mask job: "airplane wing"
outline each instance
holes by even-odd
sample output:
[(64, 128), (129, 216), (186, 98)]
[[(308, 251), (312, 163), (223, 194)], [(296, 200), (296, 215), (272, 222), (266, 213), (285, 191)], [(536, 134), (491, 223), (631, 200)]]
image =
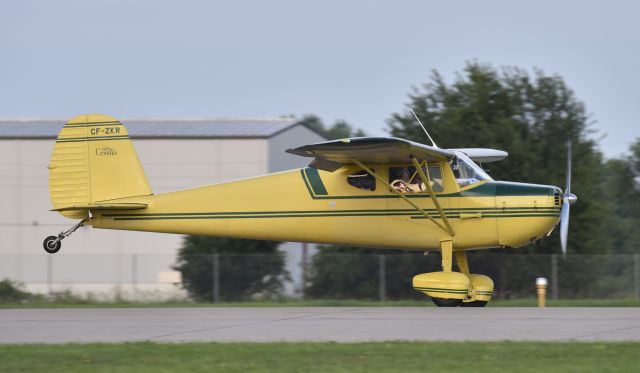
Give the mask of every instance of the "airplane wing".
[(459, 151), (466, 154), (467, 156), (475, 162), (481, 163), (485, 163), (498, 161), (503, 159), (507, 157), (508, 153), (504, 151), (492, 149), (482, 148), (462, 148), (458, 149), (448, 149), (454, 151)]
[(331, 141), (303, 146), (286, 150), (288, 153), (308, 157), (316, 158), (309, 166), (332, 172), (346, 164), (354, 164), (353, 159), (366, 164), (376, 164), (411, 163), (412, 157), (429, 162), (439, 162), (451, 159), (455, 156), (452, 151), (433, 147), (403, 139), (391, 137), (359, 137)]

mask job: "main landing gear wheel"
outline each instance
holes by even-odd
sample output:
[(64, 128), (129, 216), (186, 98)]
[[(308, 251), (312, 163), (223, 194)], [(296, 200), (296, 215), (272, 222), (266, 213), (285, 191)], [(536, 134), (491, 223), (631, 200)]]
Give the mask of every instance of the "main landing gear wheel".
[(455, 307), (459, 306), (462, 302), (462, 300), (458, 299), (453, 299), (435, 298), (431, 298), (435, 305), (439, 307)]
[(487, 305), (488, 301), (472, 301), (470, 302), (463, 302), (459, 305), (462, 307), (484, 307)]
[(60, 250), (61, 246), (61, 242), (58, 238), (57, 236), (49, 236), (44, 240), (43, 245), (43, 247), (46, 252), (50, 254), (52, 254), (56, 253)]

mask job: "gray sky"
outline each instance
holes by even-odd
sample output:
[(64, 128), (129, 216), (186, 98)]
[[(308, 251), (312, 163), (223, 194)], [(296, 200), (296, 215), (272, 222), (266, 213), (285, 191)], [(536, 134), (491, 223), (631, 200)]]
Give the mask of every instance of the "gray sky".
[(262, 116), (315, 113), (327, 121), (344, 119), (374, 135), (384, 135), (385, 121), (392, 112), (402, 110), (411, 86), (425, 82), (434, 68), (450, 80), (470, 60), (529, 68), (536, 67), (562, 76), (591, 113), (599, 136), (606, 134), (600, 145), (608, 157), (624, 153), (631, 141), (640, 136), (640, 126), (636, 121), (638, 100), (640, 55), (640, 2), (628, 1), (408, 1), (237, 1), (85, 1), (20, 1), (4, 1), (0, 6), (0, 117), (43, 116), (69, 117), (86, 112), (99, 112), (121, 117), (170, 116)]

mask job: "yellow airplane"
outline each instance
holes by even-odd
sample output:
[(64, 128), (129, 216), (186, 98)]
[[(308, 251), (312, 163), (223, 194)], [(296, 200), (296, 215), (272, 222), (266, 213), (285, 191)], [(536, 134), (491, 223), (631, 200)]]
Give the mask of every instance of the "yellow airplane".
[[(84, 224), (96, 228), (257, 239), (322, 243), (442, 252), (442, 271), (420, 274), (413, 278), (413, 288), (426, 294), (439, 306), (484, 306), (491, 298), (494, 288), (493, 281), (487, 276), (470, 273), (465, 251), (499, 247), (520, 247), (550, 234), (560, 220), (563, 252), (566, 248), (569, 207), (577, 198), (569, 192), (570, 175), (565, 193), (553, 186), (495, 181), (474, 162), (491, 162), (506, 158), (507, 152), (489, 149), (443, 149), (397, 138), (362, 137), (331, 141), (289, 149), (288, 153), (314, 158), (309, 167), (191, 189), (153, 195), (126, 128), (113, 117), (99, 114), (86, 114), (70, 119), (61, 130), (55, 144), (49, 166), (49, 188), (53, 209), (66, 217), (81, 220), (70, 229), (45, 239), (43, 247), (50, 254), (60, 250), (62, 240)], [(460, 273), (451, 270), (454, 258)]]

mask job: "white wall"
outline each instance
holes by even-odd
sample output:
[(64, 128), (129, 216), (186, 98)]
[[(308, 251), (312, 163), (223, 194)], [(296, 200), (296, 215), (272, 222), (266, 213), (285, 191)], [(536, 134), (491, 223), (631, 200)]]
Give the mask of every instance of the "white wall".
[(151, 185), (153, 192), (157, 194), (165, 192), (194, 187), (264, 174), (269, 171), (267, 162), (268, 144), (266, 139), (141, 139), (134, 142), (140, 159)]
[[(45, 236), (58, 233), (61, 229), (71, 226), (75, 222), (50, 211), (51, 207), (48, 189), (48, 173), (47, 166), (54, 140), (0, 140), (0, 147), (0, 218), (0, 253), (42, 254), (41, 242)], [(140, 139), (135, 141), (135, 146), (153, 190), (155, 194), (169, 191), (193, 187), (267, 173), (267, 141), (262, 139), (244, 140), (222, 140)], [(123, 252), (162, 253), (174, 252), (179, 236), (134, 232), (116, 232), (83, 228), (64, 241), (63, 250), (68, 253), (119, 253)]]
[(319, 142), (327, 141), (325, 138), (305, 127), (301, 125), (297, 125), (270, 138), (269, 141), (268, 163), (270, 172), (276, 172), (296, 168), (305, 167), (314, 159), (290, 154), (285, 152), (286, 149)]
[[(132, 289), (131, 282), (135, 275), (141, 289), (167, 291), (177, 294), (173, 285), (155, 285), (157, 270), (169, 270), (182, 239), (181, 235), (102, 230), (83, 227), (63, 241), (62, 251), (54, 256), (45, 255), (41, 242), (47, 235), (54, 235), (76, 223), (50, 210), (47, 166), (54, 143), (54, 139), (20, 140), (0, 139), (0, 279), (7, 277), (27, 283), (32, 290), (48, 290), (48, 282), (53, 283), (54, 288), (69, 288), (94, 291), (119, 289), (126, 293)], [(296, 126), (270, 139), (136, 139), (134, 143), (154, 194), (249, 177), (276, 171), (304, 166), (309, 160), (285, 154), (285, 148), (323, 140), (320, 136), (301, 126)], [(300, 244), (289, 244), (283, 249), (287, 252), (289, 269), (295, 279), (299, 277)], [(137, 262), (136, 270), (132, 268), (132, 262)]]
[[(285, 152), (286, 149), (326, 141), (326, 139), (304, 126), (299, 125), (291, 128), (274, 136), (269, 139), (269, 159), (268, 163), (270, 172), (276, 172), (296, 168), (306, 167), (313, 159), (290, 154)], [(287, 268), (292, 279), (294, 279), (294, 283), (287, 285), (286, 294), (299, 294), (301, 284), (302, 272), (302, 243), (285, 243), (280, 248), (287, 254)], [(309, 243), (309, 258), (315, 251), (315, 245)]]
[[(134, 273), (132, 266), (133, 254), (138, 254), (136, 274), (140, 290), (169, 292), (172, 296), (179, 293), (173, 285), (155, 285), (158, 270), (169, 270), (175, 259), (176, 250), (181, 244), (182, 236), (139, 232), (101, 230), (84, 227), (63, 241), (62, 251), (54, 256), (45, 255), (41, 242), (47, 235), (54, 235), (76, 223), (50, 210), (47, 167), (53, 145), (53, 139), (42, 140), (0, 140), (0, 279), (7, 277), (27, 283), (32, 290), (48, 290), (46, 283), (51, 280), (55, 288), (69, 288), (96, 292), (111, 291), (119, 287), (126, 293)], [(159, 193), (267, 173), (267, 141), (261, 139), (235, 140), (137, 139), (134, 143), (154, 193)]]

